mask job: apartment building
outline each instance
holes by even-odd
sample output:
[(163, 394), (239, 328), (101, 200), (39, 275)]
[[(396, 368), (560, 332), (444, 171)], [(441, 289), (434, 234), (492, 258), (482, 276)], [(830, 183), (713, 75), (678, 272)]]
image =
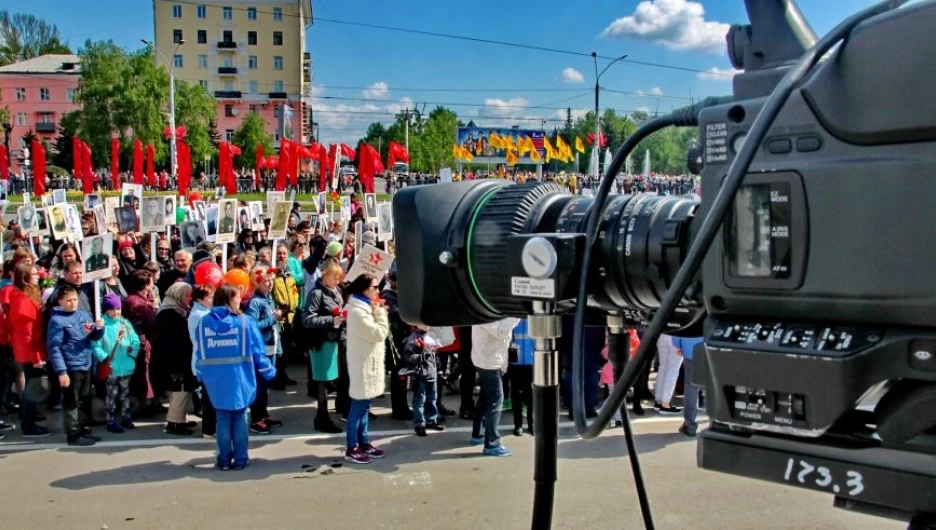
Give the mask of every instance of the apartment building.
[(9, 134), (9, 147), (14, 153), (14, 170), (18, 167), (15, 158), (19, 156), (18, 152), (24, 147), (22, 139), (30, 130), (39, 136), (52, 142), (57, 135), (57, 124), (63, 115), (77, 109), (76, 98), (80, 74), (80, 58), (76, 55), (45, 55), (39, 57), (0, 67), (0, 93), (3, 105), (9, 108), (11, 130)]
[(310, 141), (311, 128), (305, 97), (310, 87), (311, 57), (305, 50), (306, 26), (312, 22), (311, 0), (197, 0), (191, 1), (153, 0), (155, 45), (173, 68), (177, 79), (200, 84), (218, 100), (218, 131), (229, 139), (247, 113), (257, 113), (266, 120), (268, 130), (277, 142), (283, 133), (280, 116), (286, 104), (291, 110), (291, 119), (287, 124), (289, 138), (306, 143)]

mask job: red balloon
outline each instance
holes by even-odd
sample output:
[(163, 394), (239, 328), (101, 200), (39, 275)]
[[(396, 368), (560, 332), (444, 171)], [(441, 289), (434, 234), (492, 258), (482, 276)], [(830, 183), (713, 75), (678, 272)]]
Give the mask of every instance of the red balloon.
[(241, 293), (242, 298), (246, 299), (251, 297), (253, 293), (253, 286), (248, 273), (241, 269), (231, 269), (224, 276), (224, 283), (237, 287)]
[(216, 288), (220, 286), (224, 280), (224, 275), (220, 266), (211, 261), (205, 261), (196, 267), (194, 275), (196, 285), (209, 285), (214, 288)]
[(195, 201), (199, 201), (203, 200), (203, 199), (202, 195), (198, 192), (191, 192), (188, 198), (189, 206), (193, 208), (193, 202)]

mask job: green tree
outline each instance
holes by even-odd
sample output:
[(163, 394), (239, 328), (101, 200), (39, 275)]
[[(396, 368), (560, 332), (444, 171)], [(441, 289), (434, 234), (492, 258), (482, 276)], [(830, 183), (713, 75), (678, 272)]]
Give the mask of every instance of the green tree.
[(457, 114), (452, 110), (439, 106), (432, 110), (424, 123), (419, 125), (419, 129), (416, 135), (410, 134), (410, 166), (412, 170), (421, 171), (435, 172), (444, 167), (452, 167), (454, 163), (454, 157), (452, 153), (452, 144), (459, 122)]
[(266, 124), (264, 120), (259, 114), (247, 113), (232, 138), (232, 143), (241, 149), (241, 154), (235, 157), (235, 166), (240, 167), (254, 168), (256, 164), (256, 145), (261, 144), (266, 154), (274, 153), (273, 138), (266, 130)]
[(0, 90), (0, 127), (4, 124), (9, 123), (11, 119), (11, 115), (8, 106), (3, 105), (2, 94), (2, 90)]
[(208, 130), (211, 141), (213, 147), (217, 148), (221, 141), (222, 137), (217, 127), (217, 120), (214, 115), (209, 122)]
[(80, 117), (79, 112), (75, 111), (63, 115), (59, 122), (59, 135), (55, 141), (55, 153), (52, 158), (54, 165), (71, 170), (73, 166), (73, 151), (72, 140), (75, 136), (78, 130), (80, 123)]
[(72, 53), (68, 46), (64, 44), (57, 26), (31, 14), (19, 13), (12, 13), (7, 10), (0, 10), (0, 66), (6, 65), (49, 54), (68, 54)]

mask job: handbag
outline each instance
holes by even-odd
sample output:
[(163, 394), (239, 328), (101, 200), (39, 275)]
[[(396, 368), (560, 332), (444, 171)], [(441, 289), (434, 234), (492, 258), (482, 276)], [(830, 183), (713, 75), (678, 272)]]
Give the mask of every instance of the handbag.
[(101, 362), (97, 365), (96, 377), (98, 381), (104, 381), (108, 380), (112, 372), (109, 359)]

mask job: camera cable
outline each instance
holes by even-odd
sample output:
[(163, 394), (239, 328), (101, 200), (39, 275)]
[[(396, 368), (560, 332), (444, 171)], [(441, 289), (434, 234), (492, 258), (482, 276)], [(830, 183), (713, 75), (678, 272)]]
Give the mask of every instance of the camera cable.
[[(654, 132), (669, 126), (689, 126), (698, 124), (698, 113), (704, 108), (725, 103), (726, 98), (708, 98), (699, 103), (647, 122), (618, 149), (601, 182), (594, 205), (589, 213), (586, 228), (586, 241), (575, 311), (573, 346), (573, 417), (576, 430), (583, 439), (593, 439), (601, 433), (612, 418), (615, 411), (622, 408), (628, 390), (634, 383), (640, 368), (648, 361), (652, 348), (702, 263), (767, 132), (795, 88), (807, 76), (822, 57), (864, 20), (897, 8), (908, 0), (885, 0), (855, 14), (843, 21), (802, 55), (789, 69), (767, 99), (748, 132), (747, 138), (731, 165), (723, 182), (677, 274), (653, 316), (636, 354), (624, 367), (605, 406), (590, 425), (586, 422), (584, 396), (584, 326), (588, 280), (592, 252), (597, 236), (597, 225), (611, 187), (627, 156), (642, 140)], [(631, 439), (628, 443), (628, 452), (637, 455)], [(652, 529), (652, 520), (645, 518), (645, 526)], [(634, 469), (635, 478), (640, 475), (638, 466)]]

